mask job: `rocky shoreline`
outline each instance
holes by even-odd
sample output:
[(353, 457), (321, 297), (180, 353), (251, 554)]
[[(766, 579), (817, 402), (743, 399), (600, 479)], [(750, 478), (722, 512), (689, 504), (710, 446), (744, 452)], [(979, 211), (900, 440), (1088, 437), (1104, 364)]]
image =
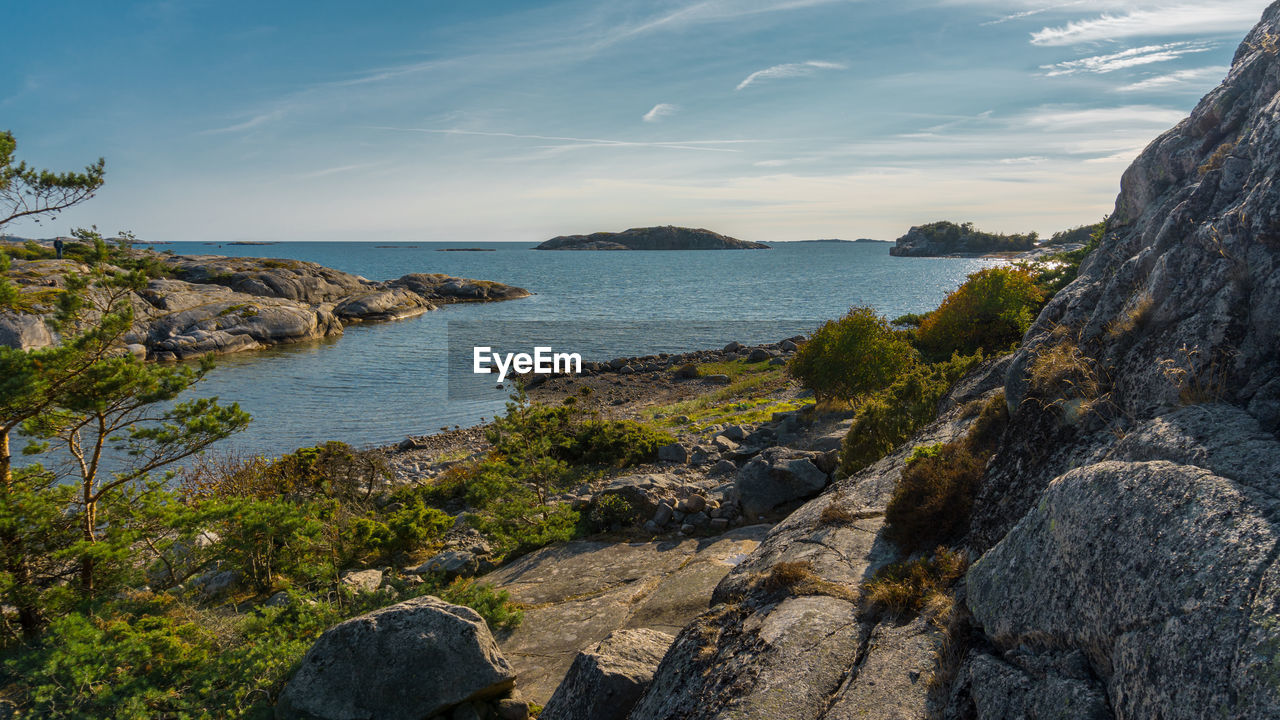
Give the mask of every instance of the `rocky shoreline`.
[[(237, 352), (340, 335), (347, 324), (407, 319), (452, 303), (502, 301), (530, 296), (528, 290), (499, 283), (437, 274), (412, 273), (392, 281), (376, 282), (314, 263), (289, 259), (164, 254), (142, 249), (128, 250), (130, 259), (147, 261), (150, 271), (145, 287), (129, 295), (135, 318), (134, 329), (125, 338), (129, 352), (143, 359), (158, 361), (188, 360), (205, 355)], [(13, 260), (8, 276), (18, 287), (25, 311), (0, 310), (0, 344), (30, 350), (57, 342), (50, 323), (57, 293), (66, 274), (88, 274), (91, 267), (75, 259)]]

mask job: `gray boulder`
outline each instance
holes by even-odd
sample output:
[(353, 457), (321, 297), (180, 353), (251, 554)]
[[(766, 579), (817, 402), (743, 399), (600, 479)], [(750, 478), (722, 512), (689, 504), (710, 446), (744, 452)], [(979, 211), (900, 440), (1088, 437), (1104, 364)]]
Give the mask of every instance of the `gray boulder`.
[(422, 720), (470, 701), (501, 696), (514, 688), (515, 675), (493, 639), (483, 619), (473, 610), (424, 596), (342, 622), (326, 631), (305, 655), (297, 671), (284, 690), (276, 708), (276, 718), (318, 720)]
[(647, 687), (657, 666), (674, 639), (671, 635), (651, 629), (625, 629), (616, 631), (595, 646), (580, 653), (539, 716), (539, 720), (624, 720)]
[(736, 479), (736, 487), (744, 510), (750, 517), (771, 513), (818, 494), (829, 483), (829, 476), (815, 465), (816, 454), (789, 450), (785, 448), (770, 448), (751, 460), (739, 470)]
[(346, 571), (340, 576), (340, 584), (349, 589), (360, 592), (373, 592), (379, 588), (383, 579), (382, 571), (374, 569)]

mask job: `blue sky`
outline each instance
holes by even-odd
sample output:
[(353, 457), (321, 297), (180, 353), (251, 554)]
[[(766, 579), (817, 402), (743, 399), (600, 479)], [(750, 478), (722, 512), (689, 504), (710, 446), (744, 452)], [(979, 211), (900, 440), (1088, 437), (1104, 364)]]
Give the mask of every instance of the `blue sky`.
[(108, 184), (94, 200), (42, 226), (20, 225), (9, 232), (43, 237), (92, 223), (107, 231), (130, 229), (146, 240), (541, 240), (553, 235), (661, 224), (701, 226), (753, 241), (898, 236), (911, 225), (938, 219), (970, 220), (993, 230), (1050, 232), (1097, 219), (1112, 207), (1122, 171), (1144, 145), (1182, 118), (1225, 74), (1235, 48), (1269, 3), (1262, 0), (898, 0), (680, 0), (588, 2), (249, 2), (200, 0), (142, 3), (50, 0), (6, 9), (9, 28), (0, 50), (0, 126), (16, 133), (21, 158), (40, 166), (66, 170), (106, 156)]

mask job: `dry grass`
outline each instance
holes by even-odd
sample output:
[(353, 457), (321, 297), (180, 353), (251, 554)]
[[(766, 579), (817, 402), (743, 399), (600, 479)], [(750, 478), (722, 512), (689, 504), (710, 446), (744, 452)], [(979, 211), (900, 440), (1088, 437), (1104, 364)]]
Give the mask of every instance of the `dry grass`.
[(1220, 145), (1198, 169), (1198, 174), (1202, 176), (1213, 170), (1220, 169), (1226, 158), (1234, 149), (1236, 145), (1236, 141), (1229, 141)]
[(1084, 354), (1073, 340), (1064, 337), (1056, 343), (1040, 347), (1030, 366), (1029, 392), (1045, 407), (1058, 406), (1069, 421), (1089, 413), (1108, 399), (1105, 379), (1096, 362)]
[(1164, 376), (1178, 389), (1180, 402), (1185, 405), (1191, 405), (1218, 402), (1226, 396), (1229, 385), (1229, 364), (1225, 358), (1216, 357), (1203, 362), (1200, 347), (1189, 347), (1185, 345), (1178, 349), (1178, 357), (1161, 359), (1158, 363)]
[(1145, 327), (1150, 319), (1155, 303), (1154, 297), (1148, 292), (1143, 292), (1132, 299), (1132, 303), (1114, 320), (1107, 327), (1106, 332), (1109, 339), (1115, 340), (1125, 335)]
[(757, 581), (759, 587), (770, 593), (783, 593), (795, 597), (819, 595), (834, 597), (851, 602), (858, 602), (859, 593), (853, 588), (826, 580), (814, 571), (809, 561), (785, 561), (775, 564), (769, 572), (761, 574)]
[(900, 619), (914, 613), (925, 613), (930, 620), (936, 623), (950, 616), (954, 607), (954, 600), (948, 590), (964, 574), (968, 563), (962, 554), (938, 546), (931, 557), (894, 563), (881, 569), (862, 588), (864, 610), (873, 615), (889, 615)]

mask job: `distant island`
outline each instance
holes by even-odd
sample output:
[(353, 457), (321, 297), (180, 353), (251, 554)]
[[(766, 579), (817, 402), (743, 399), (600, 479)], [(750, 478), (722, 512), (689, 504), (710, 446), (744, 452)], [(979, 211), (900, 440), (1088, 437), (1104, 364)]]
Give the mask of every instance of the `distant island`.
[(437, 248), (436, 252), (492, 252), (497, 251), (493, 248)]
[(809, 240), (789, 241), (795, 243), (888, 243), (893, 241), (871, 239), (867, 238), (861, 238), (853, 240), (829, 238), (823, 239), (815, 239)]
[(986, 232), (976, 229), (973, 223), (958, 224), (950, 221), (940, 221), (910, 228), (906, 234), (896, 240), (895, 246), (889, 249), (892, 256), (917, 257), (959, 256), (1029, 251), (1036, 247), (1038, 234), (1034, 232), (1023, 234), (1002, 234)]
[(532, 249), (539, 250), (731, 250), (770, 249), (766, 244), (741, 240), (703, 229), (695, 229), (671, 226), (660, 227), (634, 228), (618, 233), (599, 232), (588, 235), (558, 236), (542, 243)]

